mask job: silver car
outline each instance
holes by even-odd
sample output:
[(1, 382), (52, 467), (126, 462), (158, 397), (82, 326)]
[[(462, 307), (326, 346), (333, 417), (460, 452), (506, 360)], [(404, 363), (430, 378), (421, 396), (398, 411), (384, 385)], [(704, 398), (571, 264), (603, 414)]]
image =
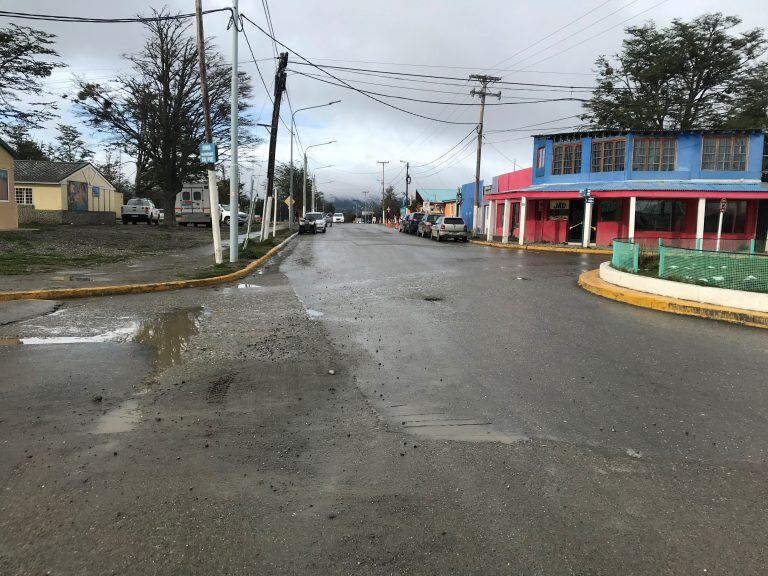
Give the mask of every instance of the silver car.
[(321, 232), (326, 234), (326, 219), (324, 214), (320, 212), (307, 212), (304, 218), (305, 220), (314, 225), (314, 233)]
[(468, 237), (466, 225), (461, 217), (440, 216), (431, 227), (430, 239), (435, 239), (439, 242), (446, 238), (451, 238), (456, 241), (460, 240), (467, 242)]
[(424, 238), (431, 235), (431, 231), (433, 224), (443, 215), (439, 214), (429, 214), (424, 218), (423, 218), (418, 222), (417, 229), (417, 236)]

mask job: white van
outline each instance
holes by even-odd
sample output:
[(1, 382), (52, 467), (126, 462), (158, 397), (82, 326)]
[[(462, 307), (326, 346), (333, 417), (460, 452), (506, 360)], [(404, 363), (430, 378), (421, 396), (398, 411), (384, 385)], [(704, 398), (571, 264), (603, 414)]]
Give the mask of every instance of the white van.
[(181, 192), (176, 196), (175, 207), (175, 217), (179, 225), (186, 226), (190, 224), (197, 226), (201, 224), (209, 227), (212, 225), (211, 220), (211, 209), (207, 183), (188, 183), (184, 184)]

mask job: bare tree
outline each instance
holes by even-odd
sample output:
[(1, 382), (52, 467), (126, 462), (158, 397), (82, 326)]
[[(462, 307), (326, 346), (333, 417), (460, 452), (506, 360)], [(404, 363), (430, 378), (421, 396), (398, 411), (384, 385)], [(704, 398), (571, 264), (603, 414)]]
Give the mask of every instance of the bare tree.
[[(167, 226), (175, 224), (174, 204), (184, 182), (202, 177), (204, 170), (197, 157), (199, 143), (204, 142), (204, 121), (195, 40), (190, 34), (190, 25), (181, 19), (168, 18), (167, 12), (155, 12), (155, 18), (145, 24), (148, 34), (145, 46), (138, 54), (126, 56), (133, 70), (105, 86), (79, 80), (78, 110), (87, 123), (98, 131), (110, 136), (115, 144), (137, 161), (136, 193), (155, 188), (165, 210)], [(230, 131), (230, 82), (231, 68), (207, 41), (206, 55), (208, 76), (208, 88), (214, 141), (228, 142)], [(252, 92), (250, 78), (241, 72), (238, 110), (244, 110)], [(255, 143), (250, 128), (252, 121), (241, 116), (239, 138), (242, 144)]]

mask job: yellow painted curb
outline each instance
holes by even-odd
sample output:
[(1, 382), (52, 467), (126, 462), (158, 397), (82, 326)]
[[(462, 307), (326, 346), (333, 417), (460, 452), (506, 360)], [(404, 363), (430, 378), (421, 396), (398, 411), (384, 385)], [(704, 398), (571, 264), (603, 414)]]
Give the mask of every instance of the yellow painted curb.
[(758, 328), (768, 329), (768, 313), (714, 305), (656, 295), (621, 287), (610, 283), (600, 278), (598, 269), (581, 273), (578, 282), (581, 287), (590, 292), (606, 298), (636, 306), (664, 312), (697, 317), (733, 323)]
[(79, 288), (66, 288), (26, 291), (0, 292), (0, 301), (7, 301), (25, 299), (38, 299), (51, 300), (112, 295), (133, 294), (168, 291), (220, 284), (243, 278), (252, 272), (298, 234), (294, 233), (278, 245), (269, 250), (265, 255), (249, 263), (242, 269), (226, 274), (207, 278), (138, 284), (103, 286)]
[(479, 240), (470, 240), (471, 243), (491, 247), (518, 250), (538, 251), (549, 252), (575, 253), (588, 254), (611, 255), (611, 249), (570, 247), (561, 246), (523, 245), (512, 243), (491, 242)]

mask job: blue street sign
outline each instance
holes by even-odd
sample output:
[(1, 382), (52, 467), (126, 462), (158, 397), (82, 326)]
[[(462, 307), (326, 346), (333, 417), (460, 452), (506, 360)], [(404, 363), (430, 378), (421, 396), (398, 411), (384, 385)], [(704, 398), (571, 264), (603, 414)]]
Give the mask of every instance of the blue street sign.
[(95, 198), (99, 198), (100, 196), (100, 187), (96, 186), (93, 186), (92, 189), (92, 197)]
[(216, 163), (217, 159), (217, 147), (215, 143), (201, 143), (199, 146), (199, 154), (200, 162), (204, 164), (211, 164)]

